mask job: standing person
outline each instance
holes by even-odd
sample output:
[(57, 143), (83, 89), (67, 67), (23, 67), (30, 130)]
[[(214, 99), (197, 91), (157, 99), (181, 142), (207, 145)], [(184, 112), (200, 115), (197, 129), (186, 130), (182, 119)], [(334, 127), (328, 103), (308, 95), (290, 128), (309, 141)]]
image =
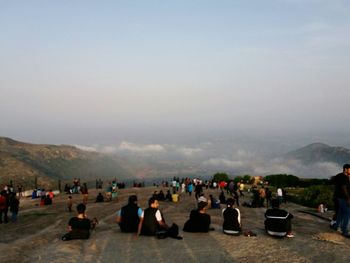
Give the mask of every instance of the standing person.
[(77, 210), (78, 214), (76, 217), (72, 217), (69, 221), (68, 225), (69, 227), (69, 232), (62, 237), (62, 241), (66, 241), (74, 239), (88, 239), (90, 235), (91, 223), (90, 219), (88, 219), (85, 213), (86, 207), (85, 205), (81, 203), (81, 204), (77, 205)]
[(266, 192), (264, 186), (261, 186), (260, 190), (259, 191), (259, 204), (260, 202), (259, 206), (262, 207), (264, 206), (264, 202), (266, 197)]
[(11, 216), (11, 220), (12, 222), (16, 222), (17, 220), (17, 216), (19, 209), (19, 200), (17, 198), (16, 193), (11, 193), (10, 196), (10, 203), (9, 201)]
[(135, 232), (135, 234), (138, 230), (138, 226), (140, 222), (140, 219), (142, 215), (142, 210), (137, 204), (137, 196), (135, 195), (131, 195), (128, 200), (128, 204), (123, 207), (118, 211), (116, 221), (119, 225), (120, 228), (122, 232)]
[(202, 184), (199, 182), (198, 181), (195, 187), (195, 198), (198, 199), (203, 193), (203, 191)]
[(189, 196), (191, 196), (193, 191), (193, 183), (190, 181), (188, 184), (187, 189)]
[(241, 232), (241, 219), (240, 210), (237, 208), (232, 207), (234, 206), (235, 200), (232, 198), (228, 198), (226, 202), (227, 203), (227, 207), (222, 210), (222, 213), (224, 218), (223, 227), (223, 231), (225, 234), (234, 235), (239, 235)]
[(206, 208), (208, 204), (204, 198), (198, 204), (198, 209), (191, 210), (190, 217), (185, 223), (184, 226), (183, 231), (188, 232), (207, 232), (210, 230), (214, 230), (214, 229), (210, 227), (211, 220), (210, 215), (206, 214)]
[(334, 194), (337, 199), (338, 203), (338, 208), (336, 222), (334, 226), (335, 231), (339, 226), (341, 228), (342, 234), (345, 238), (350, 238), (348, 230), (348, 226), (350, 214), (350, 164), (344, 164), (343, 168), (343, 172), (335, 176), (335, 190)]
[(266, 199), (266, 206), (268, 209), (270, 202), (271, 204), (272, 194), (271, 190), (268, 189), (270, 188), (267, 188), (265, 189)]
[(279, 187), (277, 190), (277, 199), (280, 203), (280, 205), (283, 201), (283, 192), (281, 188)]
[(219, 196), (220, 203), (222, 204), (226, 204), (226, 198), (223, 190), (221, 190), (221, 192)]
[[(5, 190), (4, 190), (0, 192), (0, 224), (3, 223), (8, 223), (8, 214), (7, 216), (8, 210), (8, 198), (7, 194)], [(4, 221), (3, 220), (3, 213), (4, 215)]]
[(84, 183), (82, 189), (81, 187), (81, 192), (83, 195), (83, 204), (84, 204), (86, 205), (88, 201), (88, 190), (87, 185), (88, 184)]
[(19, 200), (23, 195), (22, 190), (23, 192), (23, 188), (22, 184), (20, 184), (17, 186), (18, 196), (19, 194)]
[(67, 207), (69, 212), (72, 212), (72, 208), (73, 204), (72, 196), (69, 196), (68, 199), (67, 203)]

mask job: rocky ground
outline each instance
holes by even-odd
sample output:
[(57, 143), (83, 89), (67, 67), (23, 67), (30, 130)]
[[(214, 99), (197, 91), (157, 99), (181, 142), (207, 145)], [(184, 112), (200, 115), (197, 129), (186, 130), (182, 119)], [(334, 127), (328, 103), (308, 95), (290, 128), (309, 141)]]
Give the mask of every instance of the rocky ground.
[[(138, 194), (139, 204), (142, 208), (147, 208), (147, 200), (154, 191), (162, 188), (150, 187), (124, 189), (119, 191), (119, 200), (102, 203), (95, 203), (96, 190), (91, 190), (87, 207), (87, 213), (89, 218), (97, 217), (99, 221), (97, 228), (93, 231), (89, 240), (77, 240), (66, 242), (61, 241), (60, 237), (67, 231), (67, 223), (70, 217), (74, 216), (75, 212), (68, 213), (66, 206), (67, 194), (61, 194), (56, 197), (52, 206), (38, 206), (39, 200), (21, 199), (21, 205), (18, 222), (0, 225), (0, 262), (172, 262), (262, 262), (348, 262), (350, 258), (350, 240), (342, 238), (340, 234), (329, 229), (327, 220), (302, 212), (310, 209), (291, 203), (284, 204), (283, 208), (288, 210), (294, 215), (293, 224), (293, 230), (295, 237), (291, 239), (278, 239), (267, 236), (264, 231), (264, 208), (256, 208), (240, 207), (244, 231), (250, 229), (256, 233), (257, 237), (233, 236), (227, 236), (222, 233), (222, 222), (221, 209), (208, 210), (215, 230), (208, 233), (185, 233), (180, 230), (183, 240), (168, 239), (159, 239), (140, 236), (137, 240), (134, 235), (121, 233), (118, 226), (115, 222), (116, 212), (126, 203), (129, 194)], [(190, 211), (197, 205), (193, 196), (182, 195), (178, 203), (161, 202), (160, 207), (168, 224), (175, 222), (182, 228), (189, 215)], [(82, 200), (82, 195), (72, 195), (75, 205)], [(206, 190), (205, 195), (213, 194), (218, 198), (219, 192), (215, 190)], [(246, 194), (245, 200), (240, 202), (247, 201), (251, 198)], [(325, 218), (331, 214), (323, 214)]]

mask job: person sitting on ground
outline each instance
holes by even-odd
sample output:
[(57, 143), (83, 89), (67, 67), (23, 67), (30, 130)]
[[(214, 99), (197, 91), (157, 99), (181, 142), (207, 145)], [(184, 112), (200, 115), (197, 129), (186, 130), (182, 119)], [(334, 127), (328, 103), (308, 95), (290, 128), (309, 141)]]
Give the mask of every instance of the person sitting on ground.
[(161, 189), (160, 191), (157, 198), (159, 201), (164, 201), (165, 200), (165, 196), (163, 191)]
[(92, 225), (91, 221), (87, 217), (85, 213), (86, 207), (83, 203), (79, 203), (81, 204), (77, 205), (77, 210), (78, 214), (76, 217), (72, 217), (69, 221), (68, 225), (69, 227), (69, 232), (62, 237), (62, 240), (65, 241), (75, 239), (88, 239), (90, 235), (90, 230)]
[(104, 195), (103, 197), (102, 193), (98, 193), (98, 196), (96, 198), (96, 202), (104, 202)]
[(120, 228), (122, 232), (126, 232), (130, 233), (138, 231), (138, 227), (142, 213), (142, 209), (137, 205), (137, 196), (135, 195), (131, 195), (128, 200), (128, 204), (118, 211), (116, 221), (119, 225)]
[(210, 207), (214, 209), (220, 209), (220, 201), (213, 197), (214, 196), (210, 194), (209, 196), (210, 200)]
[(286, 236), (287, 237), (294, 237), (293, 232), (292, 234), (291, 220), (293, 217), (293, 215), (284, 210), (279, 208), (280, 203), (278, 199), (273, 199), (271, 202), (272, 208), (267, 210), (265, 214), (265, 229), (268, 234), (272, 236), (282, 237)]
[(154, 236), (160, 231), (165, 231), (169, 228), (167, 224), (166, 224), (162, 214), (158, 208), (159, 207), (159, 203), (157, 199), (153, 197), (151, 197), (148, 202), (149, 206), (149, 207), (142, 212), (139, 223), (138, 228), (137, 236), (141, 234), (142, 235)]
[(227, 208), (223, 208), (222, 213), (224, 218), (223, 227), (223, 231), (225, 234), (234, 235), (238, 235), (242, 232), (241, 225), (241, 221), (240, 210), (237, 208), (232, 207), (234, 206), (235, 200), (232, 198), (228, 198), (226, 202), (227, 206)]
[(172, 196), (170, 190), (167, 190), (167, 195), (166, 193), (165, 200), (168, 201), (172, 201)]
[(184, 226), (183, 231), (188, 232), (207, 232), (210, 230), (214, 230), (214, 229), (210, 227), (211, 220), (210, 215), (206, 214), (206, 208), (208, 204), (204, 199), (205, 199), (203, 196), (202, 201), (199, 201), (198, 205), (198, 209), (195, 209), (191, 211), (189, 220), (184, 224)]

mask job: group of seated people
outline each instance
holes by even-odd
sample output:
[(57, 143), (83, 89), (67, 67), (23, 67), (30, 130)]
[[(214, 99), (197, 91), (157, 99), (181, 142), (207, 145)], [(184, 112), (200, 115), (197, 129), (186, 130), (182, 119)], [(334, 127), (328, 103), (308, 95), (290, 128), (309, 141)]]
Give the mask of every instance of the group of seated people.
[[(116, 221), (119, 225), (122, 232), (131, 233), (136, 233), (136, 238), (140, 235), (153, 236), (160, 238), (170, 237), (178, 239), (183, 239), (179, 235), (179, 227), (174, 223), (169, 227), (166, 223), (162, 212), (158, 209), (159, 203), (156, 197), (152, 196), (148, 202), (148, 207), (143, 211), (137, 204), (137, 195), (131, 195), (128, 200), (128, 204), (122, 207), (117, 213)], [(265, 214), (265, 228), (268, 235), (280, 237), (293, 237), (291, 230), (291, 221), (293, 215), (279, 208), (279, 201), (275, 198), (272, 202), (272, 208), (267, 210)], [(202, 195), (198, 200), (197, 208), (192, 210), (188, 220), (184, 223), (183, 232), (208, 232), (215, 229), (210, 227), (211, 221), (210, 215), (205, 212), (208, 206), (207, 199)], [(69, 222), (70, 232), (63, 236), (61, 240), (81, 239), (85, 239), (89, 237), (89, 232), (93, 224), (90, 220), (86, 218), (85, 213), (86, 208), (84, 204), (77, 205), (78, 216), (73, 218)], [(226, 208), (222, 209), (223, 221), (223, 233), (230, 235), (240, 235), (242, 232), (242, 228), (240, 210), (234, 207), (235, 201), (232, 197), (226, 200)]]

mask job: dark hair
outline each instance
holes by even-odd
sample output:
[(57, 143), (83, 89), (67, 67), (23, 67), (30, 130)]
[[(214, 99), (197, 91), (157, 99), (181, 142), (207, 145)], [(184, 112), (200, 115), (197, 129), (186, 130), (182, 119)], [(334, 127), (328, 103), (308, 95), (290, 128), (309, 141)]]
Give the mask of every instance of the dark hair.
[(279, 200), (277, 199), (272, 199), (271, 202), (272, 207), (274, 208), (278, 208), (280, 204)]
[(77, 210), (78, 214), (83, 214), (85, 212), (86, 208), (86, 206), (82, 203), (81, 203), (77, 205)]
[(153, 204), (157, 199), (155, 197), (151, 197), (148, 202), (148, 203), (150, 207), (152, 203)]
[(344, 164), (343, 166), (343, 170), (348, 169), (350, 169), (350, 164), (346, 163), (348, 164)]
[(232, 206), (234, 205), (235, 201), (233, 198), (228, 198), (226, 201), (227, 206), (233, 207)]
[(137, 196), (136, 195), (132, 195), (130, 196), (129, 197), (128, 201), (130, 204), (133, 203), (137, 202)]
[(205, 202), (202, 201), (198, 203), (198, 210), (202, 210), (206, 207), (208, 203), (206, 202)]

